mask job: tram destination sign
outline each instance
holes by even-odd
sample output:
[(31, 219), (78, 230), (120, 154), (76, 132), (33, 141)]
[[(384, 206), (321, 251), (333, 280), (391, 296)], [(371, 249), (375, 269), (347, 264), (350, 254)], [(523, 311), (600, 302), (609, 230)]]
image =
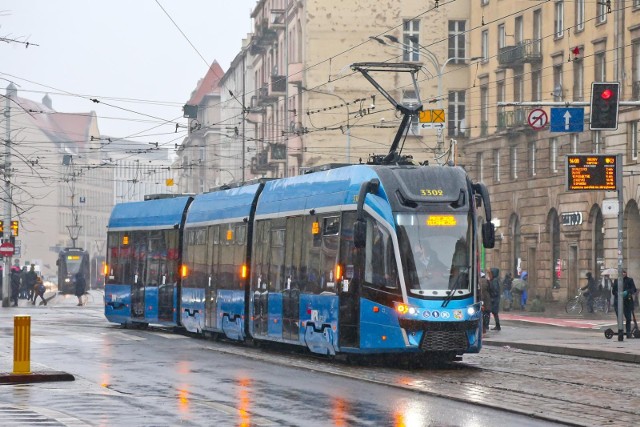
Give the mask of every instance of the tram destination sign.
[(592, 190), (617, 191), (617, 157), (613, 155), (589, 154), (578, 154), (576, 155), (567, 155), (567, 165), (566, 169), (567, 173), (567, 190), (571, 191)]

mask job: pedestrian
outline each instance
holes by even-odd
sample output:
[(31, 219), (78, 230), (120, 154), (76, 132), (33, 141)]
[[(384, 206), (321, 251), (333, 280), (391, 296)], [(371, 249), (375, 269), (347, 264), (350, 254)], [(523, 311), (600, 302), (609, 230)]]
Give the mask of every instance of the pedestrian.
[(47, 303), (47, 302), (45, 298), (44, 299), (44, 294), (46, 290), (46, 288), (41, 277), (37, 276), (36, 279), (36, 284), (34, 285), (33, 294), (33, 298), (32, 305), (35, 305), (38, 296), (39, 296), (46, 307)]
[(18, 306), (18, 299), (20, 291), (21, 279), (21, 269), (17, 266), (12, 266), (10, 272), (11, 270), (10, 284), (11, 282), (11, 299), (13, 302), (13, 306), (16, 307)]
[(499, 274), (499, 269), (494, 267), (490, 269), (489, 291), (491, 298), (491, 314), (493, 314), (495, 325), (492, 329), (493, 330), (501, 331), (499, 316), (498, 314), (500, 306), (501, 294)]
[(588, 313), (594, 313), (594, 299), (597, 295), (598, 291), (598, 286), (590, 271), (586, 273), (587, 283), (585, 286), (580, 288), (583, 291), (587, 291), (583, 294), (587, 299), (587, 303)]
[(76, 305), (80, 306), (84, 305), (82, 299), (83, 294), (84, 296), (86, 286), (86, 282), (84, 277), (81, 271), (78, 271), (74, 277), (75, 287), (75, 294), (78, 298), (78, 304)]
[(24, 283), (27, 293), (27, 299), (31, 300), (35, 300), (34, 289), (38, 276), (35, 270), (35, 264), (31, 264), (30, 270), (26, 273), (23, 279)]
[(528, 275), (526, 271), (523, 271), (520, 276), (513, 279), (512, 288), (513, 300), (514, 306), (516, 306), (520, 309), (524, 309), (525, 305), (524, 306), (525, 297), (524, 292), (526, 289), (527, 284), (526, 279)]
[[(626, 322), (626, 333), (628, 338), (631, 338), (631, 321), (634, 302), (634, 296), (637, 292), (637, 289), (633, 279), (627, 276), (627, 271), (623, 270), (623, 289), (623, 312)], [(617, 318), (618, 316), (618, 279), (615, 279), (612, 288), (612, 292), (614, 299), (613, 303)]]
[(510, 311), (512, 307), (513, 299), (512, 289), (513, 281), (511, 273), (507, 272), (504, 278), (503, 283), (503, 311)]
[(483, 301), (482, 309), (483, 321), (483, 333), (486, 333), (489, 328), (490, 318), (490, 309), (491, 301), (489, 293), (489, 282), (484, 272), (481, 272), (480, 275), (479, 285), (480, 293), (481, 300)]
[(522, 272), (521, 278), (524, 284), (523, 285), (521, 296), (521, 302), (520, 300), (522, 310), (526, 310), (526, 306), (528, 298), (528, 273), (525, 271)]

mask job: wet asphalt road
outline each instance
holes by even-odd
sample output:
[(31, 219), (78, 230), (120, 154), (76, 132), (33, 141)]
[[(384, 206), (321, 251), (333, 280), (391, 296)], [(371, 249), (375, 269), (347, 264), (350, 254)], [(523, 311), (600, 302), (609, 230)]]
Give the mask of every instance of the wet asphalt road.
[[(99, 296), (96, 302), (85, 307), (76, 307), (66, 300), (53, 301), (46, 307), (26, 307), (19, 313), (32, 315), (32, 370), (49, 369), (65, 371), (74, 375), (77, 381), (0, 386), (0, 417), (5, 425), (96, 425), (157, 426), (187, 424), (197, 426), (226, 425), (387, 426), (481, 426), (493, 424), (526, 426), (553, 425), (527, 416), (438, 397), (437, 388), (427, 394), (422, 387), (398, 388), (416, 379), (411, 370), (374, 367), (354, 367), (312, 358), (193, 338), (164, 331), (131, 330), (107, 323), (102, 316)], [(11, 371), (11, 319), (15, 312), (0, 307), (2, 345), (0, 353), (2, 371)], [(480, 372), (475, 368), (466, 365), (456, 371), (455, 376), (474, 377)], [(470, 393), (460, 383), (460, 395)], [(380, 375), (388, 379), (369, 381)], [(420, 374), (429, 377), (429, 370)]]

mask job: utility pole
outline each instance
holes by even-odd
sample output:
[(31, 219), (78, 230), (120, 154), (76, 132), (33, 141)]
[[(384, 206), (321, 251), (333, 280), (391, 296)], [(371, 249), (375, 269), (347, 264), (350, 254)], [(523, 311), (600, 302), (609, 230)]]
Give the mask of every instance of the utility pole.
[[(12, 202), (11, 195), (11, 161), (10, 156), (11, 134), (10, 120), (11, 118), (11, 98), (16, 98), (17, 90), (16, 86), (11, 83), (7, 88), (7, 92), (5, 100), (5, 109), (4, 113), (6, 129), (5, 149), (4, 170), (5, 192), (5, 211), (3, 236), (5, 241), (11, 241), (11, 206)], [(12, 257), (8, 256), (4, 258), (4, 264), (2, 288), (2, 307), (9, 307), (10, 303), (9, 295), (10, 283), (10, 272)]]

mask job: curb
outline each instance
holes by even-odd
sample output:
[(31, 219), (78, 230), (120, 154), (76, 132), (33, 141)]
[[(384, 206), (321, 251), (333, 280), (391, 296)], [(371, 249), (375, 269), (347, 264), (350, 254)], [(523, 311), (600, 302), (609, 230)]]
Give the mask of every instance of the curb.
[(75, 381), (75, 377), (71, 374), (59, 371), (51, 371), (49, 372), (34, 372), (26, 374), (17, 374), (0, 372), (0, 384), (21, 384), (47, 382), (62, 381)]
[(534, 343), (522, 342), (499, 341), (495, 340), (483, 340), (483, 345), (502, 347), (506, 346), (523, 350), (578, 357), (584, 357), (629, 363), (640, 364), (640, 354), (625, 353), (594, 349), (589, 349), (577, 347), (559, 347), (554, 345)]

